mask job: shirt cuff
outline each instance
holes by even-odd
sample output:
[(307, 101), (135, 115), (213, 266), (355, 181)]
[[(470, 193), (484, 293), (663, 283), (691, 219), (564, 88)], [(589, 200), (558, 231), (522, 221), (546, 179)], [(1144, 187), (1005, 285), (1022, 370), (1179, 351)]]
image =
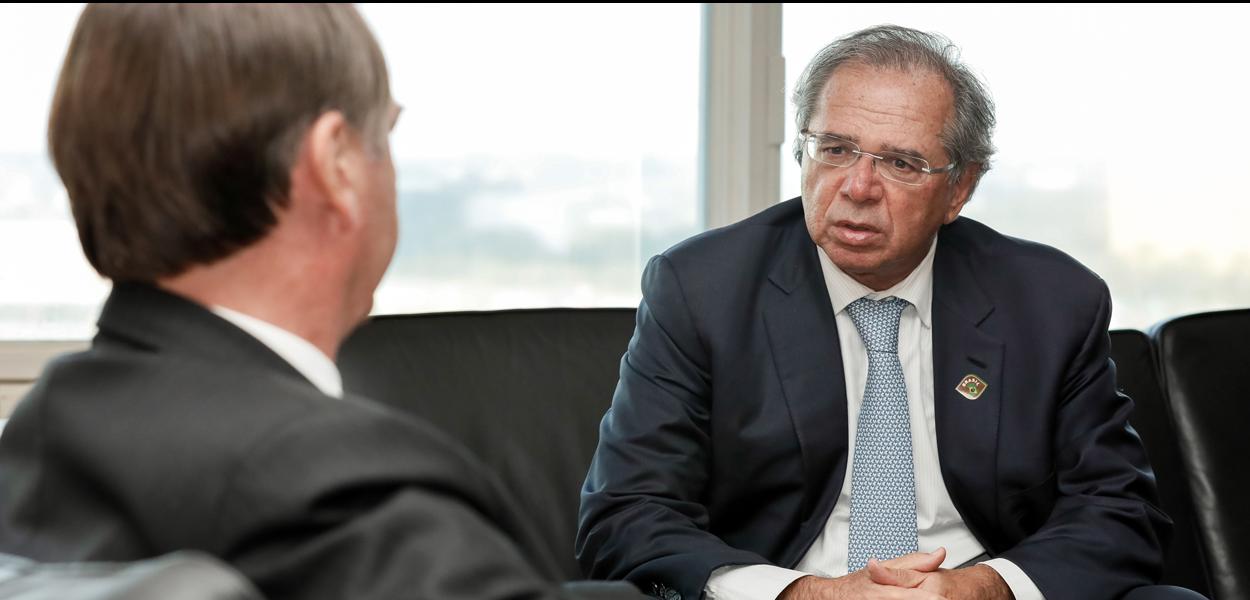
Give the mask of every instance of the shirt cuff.
[(981, 563), (995, 570), (1006, 583), (1013, 593), (1015, 600), (1045, 600), (1044, 596), (1028, 576), (1016, 565), (1008, 559), (996, 558)]
[(809, 574), (771, 565), (722, 566), (712, 572), (705, 587), (706, 600), (774, 600), (794, 581)]

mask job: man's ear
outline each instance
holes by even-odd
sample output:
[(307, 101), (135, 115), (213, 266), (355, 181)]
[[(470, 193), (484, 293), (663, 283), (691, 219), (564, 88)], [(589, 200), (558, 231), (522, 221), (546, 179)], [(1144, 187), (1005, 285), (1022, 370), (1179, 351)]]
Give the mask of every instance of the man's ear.
[(327, 211), (336, 224), (348, 228), (353, 228), (361, 222), (362, 212), (355, 183), (359, 179), (354, 171), (360, 167), (360, 144), (353, 130), (339, 111), (330, 111), (320, 115), (306, 131), (296, 168), (304, 170), (308, 184), (312, 187), (320, 201), (319, 209)]
[(946, 213), (944, 223), (948, 224), (954, 221), (959, 215), (963, 207), (967, 202), (974, 187), (981, 170), (981, 163), (970, 163), (963, 170), (959, 178), (951, 188), (948, 209)]

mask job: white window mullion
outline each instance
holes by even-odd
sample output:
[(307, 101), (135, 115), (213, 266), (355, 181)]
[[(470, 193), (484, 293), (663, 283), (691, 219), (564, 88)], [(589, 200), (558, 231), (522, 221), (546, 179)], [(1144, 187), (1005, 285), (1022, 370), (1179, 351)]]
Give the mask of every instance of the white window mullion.
[(785, 66), (782, 54), (782, 9), (780, 4), (705, 4), (703, 11), (703, 51), (700, 138), (700, 196), (706, 228), (719, 227), (742, 219), (778, 202), (780, 167), (779, 153), (784, 134)]

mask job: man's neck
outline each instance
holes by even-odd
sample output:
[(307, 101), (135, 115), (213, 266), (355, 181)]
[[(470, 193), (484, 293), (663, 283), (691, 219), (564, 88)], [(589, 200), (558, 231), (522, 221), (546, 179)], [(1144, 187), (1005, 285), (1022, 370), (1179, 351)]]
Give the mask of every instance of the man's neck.
[(237, 254), (207, 266), (196, 266), (176, 276), (156, 281), (158, 286), (207, 307), (217, 306), (226, 308), (277, 326), (310, 342), (328, 357), (335, 358), (340, 344), (362, 316), (352, 315), (342, 287), (335, 287), (309, 264), (281, 264), (280, 268), (267, 268), (277, 262), (244, 249)]

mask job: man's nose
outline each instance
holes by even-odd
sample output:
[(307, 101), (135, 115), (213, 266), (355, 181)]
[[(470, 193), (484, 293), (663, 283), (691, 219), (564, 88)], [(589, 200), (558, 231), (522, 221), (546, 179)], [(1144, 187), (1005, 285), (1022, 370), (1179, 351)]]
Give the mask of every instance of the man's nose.
[(858, 161), (846, 168), (847, 173), (842, 186), (842, 195), (855, 202), (865, 202), (880, 199), (882, 188), (880, 180), (875, 171), (875, 161), (871, 155), (859, 155)]

